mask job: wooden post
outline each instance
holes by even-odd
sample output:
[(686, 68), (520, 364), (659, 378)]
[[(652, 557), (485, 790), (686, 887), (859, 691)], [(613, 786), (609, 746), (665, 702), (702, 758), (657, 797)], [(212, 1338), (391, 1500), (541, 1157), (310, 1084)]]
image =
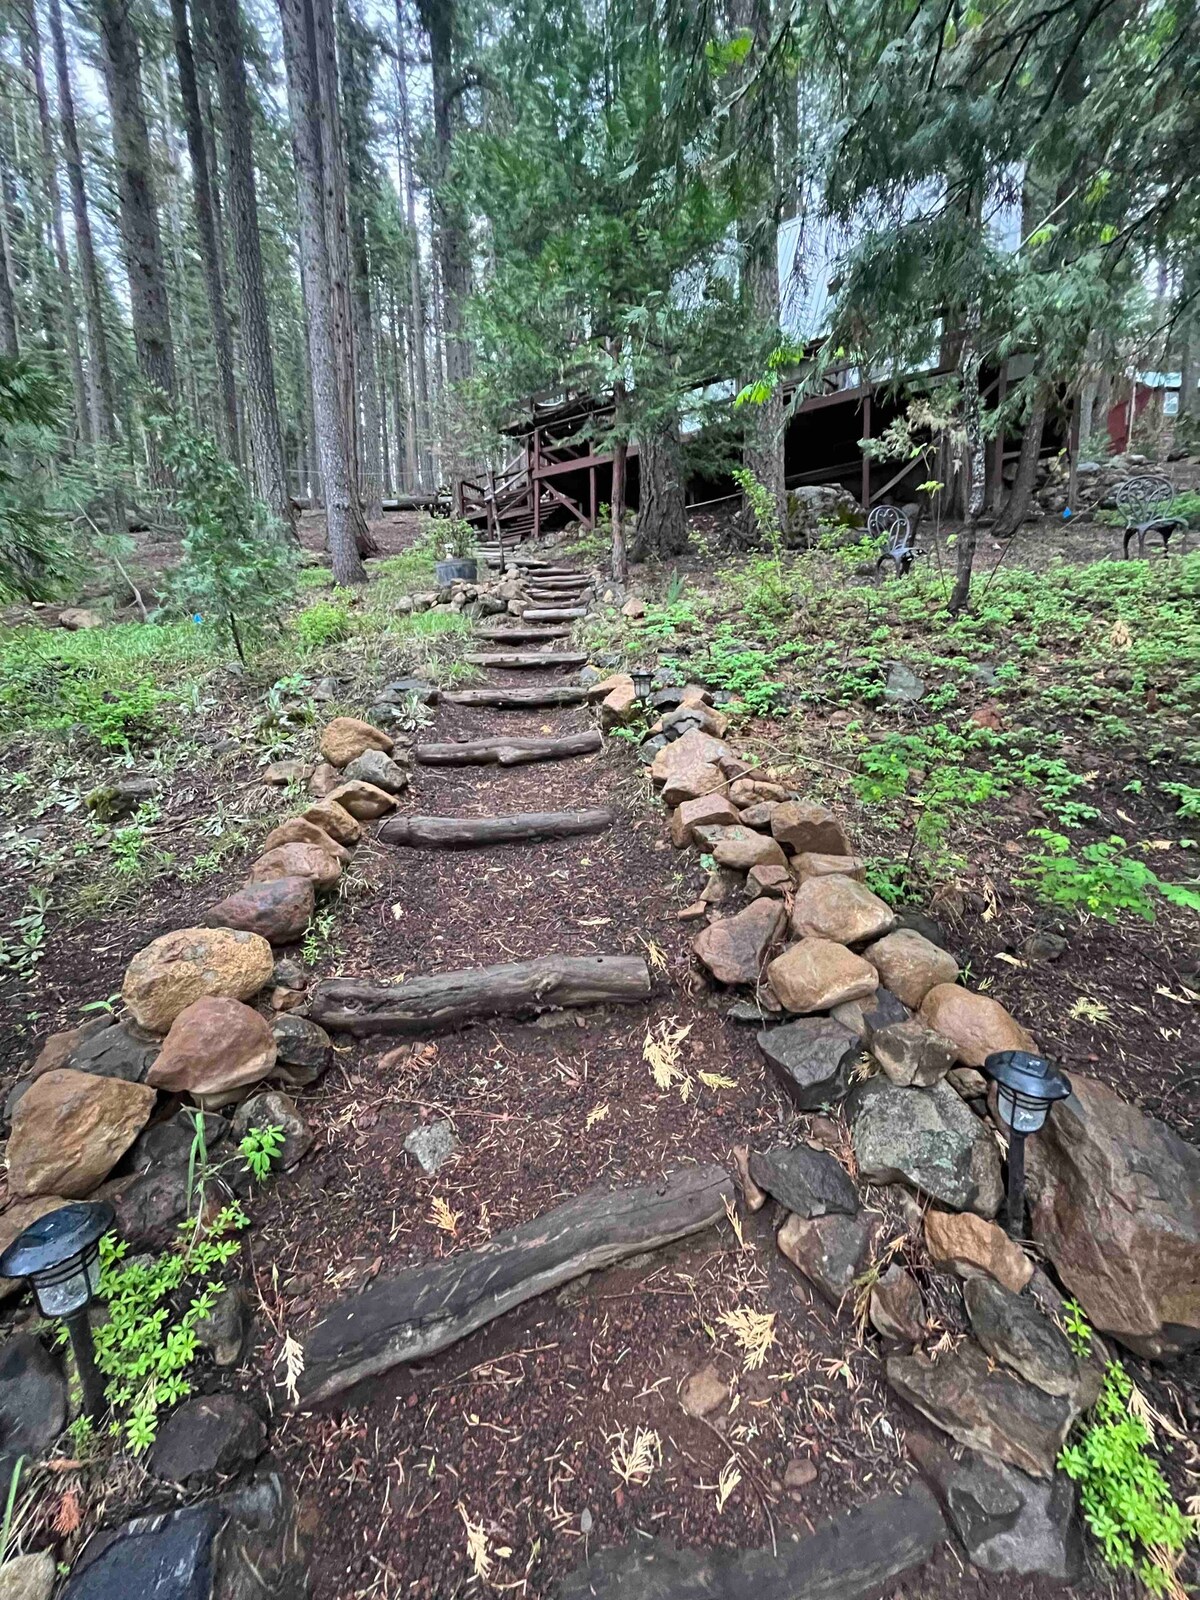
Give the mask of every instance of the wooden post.
[(1077, 473), (1080, 439), (1080, 417), (1079, 398), (1077, 394), (1071, 398), (1071, 410), (1068, 438), (1069, 475), (1068, 488), (1068, 505), (1074, 517), (1077, 509)]
[(869, 513), (871, 506), (871, 491), (870, 456), (865, 446), (872, 439), (872, 394), (868, 387), (863, 400), (863, 442), (861, 470), (861, 501), (864, 511)]
[(596, 468), (594, 464), (589, 470), (590, 498), (590, 516), (588, 525), (590, 529), (594, 529), (596, 524), (598, 507), (597, 502), (597, 479)]

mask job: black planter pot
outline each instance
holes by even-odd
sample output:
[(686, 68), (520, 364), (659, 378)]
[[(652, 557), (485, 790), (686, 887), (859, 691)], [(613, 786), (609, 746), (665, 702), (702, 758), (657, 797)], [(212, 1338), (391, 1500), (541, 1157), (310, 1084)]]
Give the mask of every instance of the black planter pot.
[(455, 558), (436, 562), (436, 579), (439, 586), (447, 585), (456, 581), (477, 582), (477, 564), (474, 559), (462, 558)]

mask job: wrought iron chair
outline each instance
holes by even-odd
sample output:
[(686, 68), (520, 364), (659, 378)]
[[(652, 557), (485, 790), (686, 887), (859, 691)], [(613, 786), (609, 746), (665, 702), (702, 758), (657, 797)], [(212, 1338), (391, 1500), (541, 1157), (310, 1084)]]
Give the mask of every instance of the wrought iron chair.
[(908, 517), (900, 508), (890, 504), (879, 504), (870, 511), (867, 520), (867, 534), (873, 536), (886, 535), (887, 547), (879, 557), (875, 568), (877, 575), (888, 570), (896, 577), (906, 575), (919, 552), (915, 544), (915, 535)]
[(1123, 480), (1114, 491), (1112, 500), (1125, 517), (1123, 556), (1128, 560), (1132, 541), (1136, 536), (1139, 557), (1145, 556), (1145, 543), (1148, 536), (1157, 536), (1161, 541), (1164, 555), (1168, 554), (1170, 538), (1177, 532), (1186, 534), (1187, 518), (1167, 515), (1167, 509), (1177, 496), (1169, 478), (1159, 474), (1145, 474)]

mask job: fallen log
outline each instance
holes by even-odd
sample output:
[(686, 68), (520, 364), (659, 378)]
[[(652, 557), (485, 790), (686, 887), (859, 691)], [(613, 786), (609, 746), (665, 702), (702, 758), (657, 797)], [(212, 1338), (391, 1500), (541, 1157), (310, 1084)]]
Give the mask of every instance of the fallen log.
[(489, 1017), (527, 1015), (545, 1010), (601, 1003), (634, 1003), (650, 996), (649, 970), (641, 956), (550, 956), (423, 977), (395, 985), (375, 985), (363, 980), (335, 979), (320, 982), (312, 992), (309, 1015), (323, 1026), (361, 1036), (378, 1033), (410, 1034), (452, 1029)]
[(557, 641), (570, 638), (570, 628), (526, 628), (518, 625), (510, 628), (480, 628), (475, 631), (475, 637), (488, 641), (513, 644)]
[(449, 817), (427, 816), (394, 817), (383, 824), (376, 836), (382, 843), (419, 848), (463, 848), (601, 833), (614, 821), (612, 812), (604, 809), (580, 809), (567, 811), (522, 813), (490, 817)]
[(493, 764), (508, 766), (596, 753), (603, 748), (603, 739), (598, 730), (593, 729), (560, 737), (501, 737), (455, 743), (441, 743), (417, 746), (414, 753), (418, 762), (423, 765), (442, 766)]
[(588, 657), (584, 653), (554, 652), (541, 652), (515, 653), (491, 652), (467, 653), (464, 658), (468, 665), (513, 670), (549, 668), (576, 668), (585, 665)]
[(615, 1192), (593, 1187), (540, 1217), (492, 1238), (484, 1246), (371, 1282), (364, 1290), (334, 1303), (313, 1327), (304, 1343), (304, 1368), (298, 1384), (302, 1404), (322, 1401), (398, 1365), (428, 1358), (514, 1307), (585, 1274), (702, 1231), (720, 1220), (733, 1200), (732, 1180), (722, 1167), (708, 1166), (683, 1168), (654, 1183)]
[(540, 609), (535, 607), (523, 610), (522, 619), (528, 622), (557, 622), (570, 621), (584, 617), (587, 613), (586, 607)]
[(548, 685), (528, 688), (487, 687), (441, 694), (443, 702), (472, 707), (487, 707), (503, 709), (529, 709), (572, 706), (587, 703), (587, 688), (576, 685)]

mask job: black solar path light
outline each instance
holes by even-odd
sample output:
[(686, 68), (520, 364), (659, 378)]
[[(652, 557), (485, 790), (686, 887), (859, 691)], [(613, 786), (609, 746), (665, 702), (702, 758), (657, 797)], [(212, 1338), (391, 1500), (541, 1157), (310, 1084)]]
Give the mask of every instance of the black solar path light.
[(104, 1383), (95, 1363), (88, 1309), (100, 1285), (99, 1241), (116, 1220), (113, 1208), (105, 1202), (71, 1203), (34, 1220), (0, 1256), (0, 1275), (11, 1278), (28, 1278), (42, 1314), (63, 1321), (67, 1328), (82, 1389), (84, 1410), (93, 1421), (100, 1421), (106, 1409)]
[(1009, 1134), (1008, 1153), (1007, 1232), (1015, 1240), (1024, 1233), (1025, 1192), (1025, 1138), (1042, 1129), (1052, 1104), (1069, 1096), (1071, 1092), (1069, 1080), (1047, 1059), (1022, 1050), (991, 1053), (983, 1062), (983, 1071), (997, 1084), (997, 1112)]
[(629, 669), (633, 683), (635, 697), (638, 702), (645, 702), (651, 692), (652, 676), (652, 671), (649, 667), (640, 666)]

